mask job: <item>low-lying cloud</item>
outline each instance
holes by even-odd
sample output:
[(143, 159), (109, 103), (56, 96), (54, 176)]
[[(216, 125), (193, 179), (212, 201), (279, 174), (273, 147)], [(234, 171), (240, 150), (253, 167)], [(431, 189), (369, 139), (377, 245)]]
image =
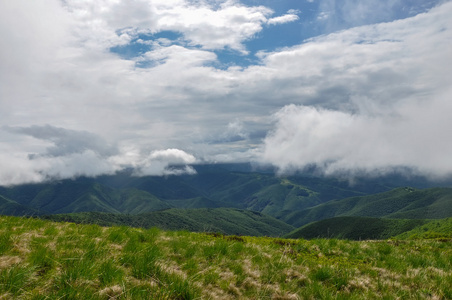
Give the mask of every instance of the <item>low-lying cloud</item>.
[(452, 104), (449, 97), (451, 89), (442, 94), (436, 95), (432, 100), (414, 103), (400, 103), (394, 106), (392, 110), (382, 114), (352, 113), (304, 106), (288, 105), (275, 114), (275, 129), (265, 138), (264, 145), (263, 160), (277, 166), (282, 173), (314, 166), (319, 170), (327, 174), (334, 175), (346, 173), (353, 174), (384, 174), (402, 167), (407, 167), (418, 173), (435, 177), (451, 176), (452, 157), (448, 153), (452, 148), (450, 115), (452, 114)]
[(167, 149), (165, 150), (157, 150), (150, 153), (149, 156), (144, 158), (136, 167), (135, 175), (139, 176), (150, 175), (173, 175), (192, 174), (196, 174), (195, 168), (189, 165), (196, 163), (196, 158), (192, 155), (182, 150), (178, 149)]
[[(2, 161), (2, 169), (0, 173), (0, 185), (11, 185), (30, 182), (38, 182), (82, 176), (94, 177), (104, 174), (113, 174), (121, 170), (133, 168), (135, 176), (143, 176), (152, 175), (156, 176), (169, 175), (196, 174), (196, 172), (190, 165), (196, 163), (196, 157), (179, 149), (155, 150), (147, 154), (135, 149), (121, 148), (108, 144), (105, 140), (95, 134), (84, 131), (78, 131), (45, 125), (43, 126), (19, 127), (4, 127), (0, 132), (0, 136), (11, 140), (10, 144), (0, 144), (4, 147), (9, 145), (9, 151), (0, 151), (0, 161)], [(26, 139), (25, 143), (35, 145), (33, 154), (23, 150), (20, 136), (32, 137), (32, 141)]]

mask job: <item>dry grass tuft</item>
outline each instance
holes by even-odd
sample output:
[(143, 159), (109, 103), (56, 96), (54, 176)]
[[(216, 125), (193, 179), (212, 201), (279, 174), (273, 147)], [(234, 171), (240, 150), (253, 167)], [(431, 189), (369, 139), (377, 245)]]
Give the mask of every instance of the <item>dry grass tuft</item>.
[(8, 293), (5, 293), (5, 294), (0, 295), (0, 300), (9, 300), (14, 298)]
[(237, 299), (233, 295), (225, 293), (224, 291), (217, 286), (215, 286), (211, 284), (201, 287), (203, 290), (204, 295), (205, 293), (206, 299), (222, 299), (226, 300), (233, 299)]
[(273, 295), (272, 296), (271, 300), (298, 300), (301, 298), (297, 295), (292, 293), (279, 294), (281, 293), (277, 293)]
[(252, 263), (249, 259), (245, 259), (244, 261), (243, 259), (243, 268), (245, 273), (250, 277), (254, 279), (258, 279), (260, 277), (260, 273), (258, 269), (254, 268), (253, 269)]
[(98, 292), (101, 297), (106, 297), (106, 299), (112, 300), (117, 299), (120, 297), (123, 292), (123, 291), (122, 287), (118, 285), (113, 285), (115, 286), (107, 287)]
[(430, 266), (426, 268), (426, 271), (430, 272), (436, 275), (442, 276), (446, 276), (451, 274), (449, 273), (451, 272), (447, 273), (440, 269)]
[(294, 269), (288, 269), (285, 271), (286, 277), (286, 282), (293, 281), (295, 281), (297, 285), (297, 286), (301, 287), (309, 285), (311, 282), (311, 281), (306, 275), (299, 272), (298, 270)]
[(248, 277), (243, 281), (242, 286), (246, 289), (259, 289), (261, 285), (260, 282), (259, 282), (252, 278)]
[(184, 279), (188, 278), (187, 277), (187, 274), (181, 270), (181, 268), (173, 262), (165, 261), (165, 263), (159, 263), (159, 267), (165, 272), (167, 273), (174, 274)]
[(0, 259), (0, 269), (4, 269), (9, 268), (16, 264), (18, 264), (22, 262), (22, 260), (20, 257), (16, 256), (1, 256)]
[(243, 294), (239, 291), (241, 290), (236, 286), (234, 284), (230, 283), (228, 287), (228, 293), (235, 297), (239, 297)]
[(345, 289), (348, 292), (352, 292), (357, 290), (360, 291), (366, 291), (366, 293), (369, 289), (374, 288), (374, 284), (372, 279), (370, 277), (366, 276), (360, 276), (362, 277), (358, 277), (351, 279)]

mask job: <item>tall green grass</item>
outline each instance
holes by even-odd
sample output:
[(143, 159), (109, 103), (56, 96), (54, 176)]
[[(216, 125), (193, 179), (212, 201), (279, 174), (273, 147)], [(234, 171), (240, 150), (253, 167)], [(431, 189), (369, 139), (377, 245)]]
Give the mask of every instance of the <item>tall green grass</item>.
[(164, 231), (154, 228), (147, 230), (122, 226), (106, 228), (95, 225), (79, 225), (13, 217), (0, 217), (0, 298), (11, 299), (398, 299), (452, 299), (452, 244), (450, 240), (421, 240), (350, 241), (331, 239), (298, 240), (196, 233), (184, 231)]

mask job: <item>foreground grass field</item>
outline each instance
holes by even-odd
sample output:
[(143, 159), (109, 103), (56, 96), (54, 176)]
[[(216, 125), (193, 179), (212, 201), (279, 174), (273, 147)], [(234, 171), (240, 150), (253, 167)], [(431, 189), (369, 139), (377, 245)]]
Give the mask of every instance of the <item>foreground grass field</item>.
[(0, 299), (396, 299), (452, 299), (452, 244), (449, 239), (365, 241), (358, 242), (332, 239), (298, 240), (256, 237), (227, 236), (179, 231), (164, 231), (154, 228), (148, 230), (126, 227), (102, 227), (95, 225), (80, 225), (14, 217), (0, 217)]

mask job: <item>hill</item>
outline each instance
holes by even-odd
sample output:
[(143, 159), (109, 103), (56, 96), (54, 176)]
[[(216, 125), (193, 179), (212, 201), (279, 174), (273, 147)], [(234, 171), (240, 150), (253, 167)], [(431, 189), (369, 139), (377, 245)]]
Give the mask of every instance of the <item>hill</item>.
[(408, 219), (437, 219), (446, 218), (452, 216), (452, 188), (430, 188), (421, 190), (412, 188), (398, 188), (387, 192), (370, 195), (333, 200), (321, 204), (304, 210), (290, 212), (285, 215), (283, 211), (280, 216), (280, 219), (296, 227), (300, 227), (306, 224), (316, 221), (341, 216), (355, 216), (378, 217)]
[(119, 214), (99, 213), (93, 212), (42, 216), (41, 218), (57, 221), (64, 221), (89, 224), (96, 224), (104, 226), (120, 225), (146, 228), (157, 227), (161, 229), (172, 230), (186, 230), (196, 232), (213, 232), (231, 235), (268, 236), (281, 236), (293, 230), (293, 227), (281, 221), (257, 212), (226, 208), (219, 208), (213, 209), (205, 208), (203, 209), (170, 209), (166, 210), (134, 215), (126, 214)]
[(0, 296), (6, 299), (224, 299), (422, 299), (451, 299), (452, 261), (452, 243), (435, 240), (387, 241), (358, 242), (332, 239), (296, 240), (262, 237), (244, 237), (177, 231), (164, 231), (154, 228), (148, 229), (125, 227), (105, 227), (67, 223), (56, 223), (39, 219), (1, 216), (0, 221)]
[(38, 211), (35, 210), (27, 207), (0, 195), (0, 214), (7, 215), (13, 215), (28, 216), (37, 215)]
[[(83, 177), (38, 184), (27, 184), (8, 187), (0, 187), (0, 194), (3, 198), (23, 206), (23, 208), (41, 214), (54, 214), (95, 211), (100, 212), (137, 214), (171, 208), (207, 208), (230, 207), (258, 211), (285, 220), (285, 215), (313, 207), (331, 200), (372, 194), (387, 191), (406, 183), (416, 187), (424, 187), (430, 185), (428, 181), (417, 178), (409, 179), (394, 175), (376, 178), (356, 178), (352, 185), (348, 180), (326, 177), (317, 177), (307, 173), (283, 177), (279, 177), (268, 170), (255, 170), (248, 164), (220, 164), (216, 165), (195, 165), (196, 175), (169, 176), (164, 177), (154, 176), (136, 177), (131, 170), (112, 175), (89, 178)], [(4, 209), (4, 213), (21, 215), (20, 210)]]
[(400, 239), (428, 239), (432, 238), (447, 239), (452, 239), (452, 218), (445, 219), (437, 220), (432, 220), (425, 224), (421, 226), (416, 227), (409, 231), (407, 231), (396, 236), (395, 238)]
[(66, 180), (43, 184), (35, 184), (21, 185), (8, 188), (2, 188), (0, 191), (23, 206), (33, 210), (40, 214), (52, 213), (53, 214), (63, 213), (84, 212), (91, 211), (117, 213), (136, 213), (165, 209), (173, 206), (164, 202), (145, 191), (132, 188), (117, 190), (98, 183), (93, 179), (87, 178), (79, 178), (75, 180)]
[(359, 217), (337, 217), (335, 218), (327, 219), (307, 224), (285, 236), (288, 238), (302, 238), (306, 239), (323, 238), (335, 238), (355, 240), (387, 239), (411, 230), (429, 222), (425, 220), (405, 219), (389, 219), (381, 218)]

